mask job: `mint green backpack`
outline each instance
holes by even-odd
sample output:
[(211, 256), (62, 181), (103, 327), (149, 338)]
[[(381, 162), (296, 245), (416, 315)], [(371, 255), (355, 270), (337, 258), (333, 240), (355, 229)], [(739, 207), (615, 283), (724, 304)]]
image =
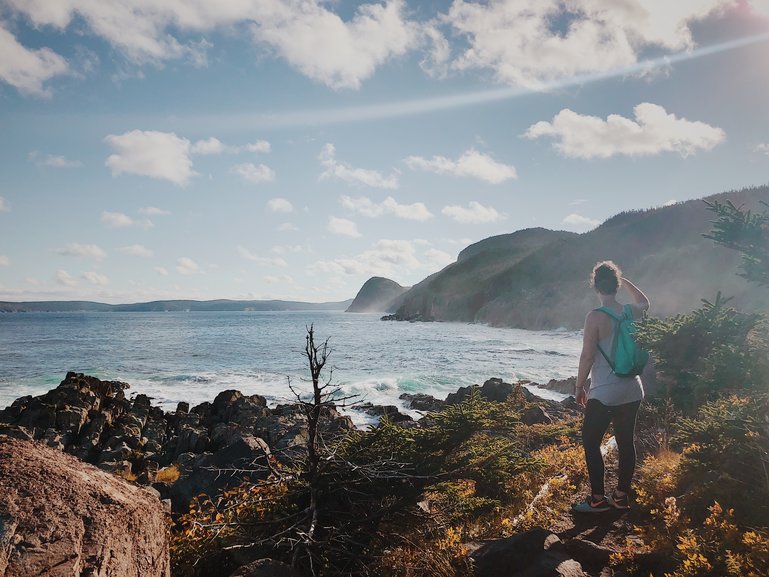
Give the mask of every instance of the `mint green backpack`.
[(635, 326), (632, 311), (629, 305), (625, 304), (623, 308), (623, 312), (621, 316), (608, 307), (602, 307), (595, 310), (608, 314), (615, 322), (611, 354), (609, 355), (598, 345), (599, 350), (617, 376), (626, 377), (641, 375), (649, 358), (648, 352), (640, 348), (635, 341), (633, 335), (635, 330)]

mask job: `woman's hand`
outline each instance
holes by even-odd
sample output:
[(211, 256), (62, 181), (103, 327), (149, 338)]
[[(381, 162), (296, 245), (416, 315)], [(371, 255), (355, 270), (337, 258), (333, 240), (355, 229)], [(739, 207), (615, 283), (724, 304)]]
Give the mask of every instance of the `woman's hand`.
[(576, 403), (584, 408), (586, 406), (587, 394), (583, 386), (576, 389)]

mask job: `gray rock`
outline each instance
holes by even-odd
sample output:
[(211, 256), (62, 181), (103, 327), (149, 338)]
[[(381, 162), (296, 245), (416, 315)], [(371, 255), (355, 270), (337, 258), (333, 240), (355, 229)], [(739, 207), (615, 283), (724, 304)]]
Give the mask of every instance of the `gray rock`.
[(537, 385), (538, 387), (560, 393), (562, 394), (573, 395), (575, 391), (576, 377), (570, 377), (566, 379), (551, 379), (548, 383)]
[(441, 410), (445, 405), (445, 401), (437, 399), (430, 395), (419, 393), (416, 394), (404, 393), (399, 396), (399, 399), (407, 401), (410, 408), (418, 411), (433, 412)]
[(127, 444), (123, 443), (113, 449), (102, 451), (99, 456), (97, 464), (105, 462), (127, 461), (131, 458), (133, 451)]
[(587, 540), (577, 538), (569, 540), (565, 544), (565, 549), (572, 557), (588, 568), (601, 568), (608, 565), (611, 557), (615, 552), (612, 548), (601, 546)]
[(553, 419), (542, 406), (534, 405), (525, 410), (521, 416), (521, 422), (526, 425), (543, 424), (552, 424)]
[(104, 471), (126, 478), (132, 475), (132, 464), (126, 460), (124, 461), (107, 461), (99, 463), (98, 467)]
[(208, 448), (209, 442), (209, 438), (204, 430), (188, 427), (180, 431), (176, 447), (176, 455), (189, 452), (196, 453), (202, 453)]
[(475, 577), (587, 577), (578, 562), (570, 558), (557, 535), (545, 529), (534, 529), (511, 537), (487, 542), (470, 554), (473, 564)]

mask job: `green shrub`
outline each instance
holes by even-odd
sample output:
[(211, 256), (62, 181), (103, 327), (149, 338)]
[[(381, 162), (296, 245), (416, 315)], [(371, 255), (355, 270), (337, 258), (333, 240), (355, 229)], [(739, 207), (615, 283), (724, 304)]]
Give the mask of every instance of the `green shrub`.
[(704, 300), (700, 308), (688, 314), (678, 315), (664, 319), (648, 318), (638, 324), (637, 337), (639, 343), (653, 353), (658, 371), (658, 379), (667, 389), (667, 393), (677, 406), (691, 412), (704, 403), (724, 394), (743, 393), (758, 389), (769, 381), (769, 346), (763, 333), (764, 321), (760, 315), (742, 313), (726, 305), (730, 301), (719, 294), (713, 303)]

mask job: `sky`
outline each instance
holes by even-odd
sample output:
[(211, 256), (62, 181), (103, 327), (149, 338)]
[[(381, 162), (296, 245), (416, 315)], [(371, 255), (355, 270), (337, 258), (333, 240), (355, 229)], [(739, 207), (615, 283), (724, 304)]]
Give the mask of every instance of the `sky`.
[(0, 0), (0, 301), (79, 300), (122, 303), (167, 299), (282, 299), (318, 302), (351, 299), (368, 278), (382, 275), (408, 287), (452, 262), (464, 247), (483, 238), (532, 227), (587, 232), (619, 211), (648, 208), (769, 182), (769, 0), (441, 0), (387, 0), (369, 3), (327, 0)]

